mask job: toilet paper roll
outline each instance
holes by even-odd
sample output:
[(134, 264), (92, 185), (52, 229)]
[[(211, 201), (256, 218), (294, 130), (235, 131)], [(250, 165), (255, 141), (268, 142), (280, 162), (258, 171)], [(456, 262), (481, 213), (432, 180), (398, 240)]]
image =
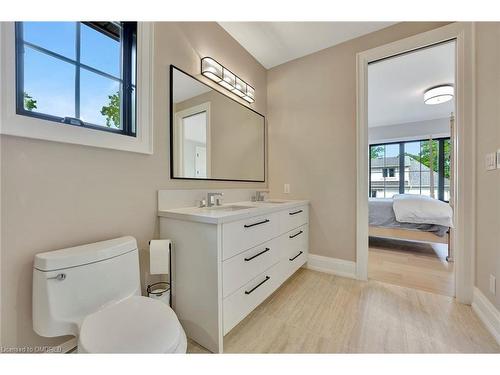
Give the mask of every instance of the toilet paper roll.
[(168, 274), (169, 272), (170, 251), (171, 247), (171, 240), (150, 240), (150, 274)]

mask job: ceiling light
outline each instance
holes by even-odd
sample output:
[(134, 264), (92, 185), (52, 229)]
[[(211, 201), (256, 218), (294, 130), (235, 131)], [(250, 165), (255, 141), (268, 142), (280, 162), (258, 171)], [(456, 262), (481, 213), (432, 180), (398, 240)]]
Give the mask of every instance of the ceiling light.
[(222, 86), (236, 95), (250, 103), (255, 102), (255, 89), (237, 76), (229, 70), (224, 67), (212, 58), (208, 57), (201, 58), (201, 74)]
[(429, 89), (424, 92), (424, 103), (430, 105), (440, 104), (451, 100), (454, 96), (454, 89), (452, 85), (441, 85)]

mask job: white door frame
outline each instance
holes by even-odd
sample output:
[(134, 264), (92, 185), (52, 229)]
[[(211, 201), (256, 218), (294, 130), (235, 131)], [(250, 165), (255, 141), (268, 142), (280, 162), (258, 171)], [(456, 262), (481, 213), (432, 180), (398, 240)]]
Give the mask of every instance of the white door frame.
[(198, 105), (175, 112), (174, 119), (174, 125), (175, 129), (174, 136), (174, 155), (176, 155), (176, 162), (174, 166), (174, 172), (176, 176), (180, 176), (184, 170), (184, 156), (183, 152), (184, 132), (182, 124), (182, 119), (202, 112), (206, 112), (206, 145), (207, 155), (206, 159), (207, 163), (207, 178), (211, 178), (211, 102), (206, 102)]
[(454, 171), (455, 201), (454, 217), (456, 230), (452, 231), (455, 257), (455, 296), (459, 302), (470, 304), (472, 300), (475, 260), (475, 133), (475, 110), (474, 23), (458, 22), (385, 45), (368, 50), (357, 54), (357, 156), (356, 229), (356, 277), (361, 280), (367, 280), (368, 274), (368, 126), (368, 101), (367, 94), (368, 72), (368, 63), (374, 61), (449, 40), (456, 39), (455, 99), (456, 107), (456, 135), (454, 151), (455, 165)]

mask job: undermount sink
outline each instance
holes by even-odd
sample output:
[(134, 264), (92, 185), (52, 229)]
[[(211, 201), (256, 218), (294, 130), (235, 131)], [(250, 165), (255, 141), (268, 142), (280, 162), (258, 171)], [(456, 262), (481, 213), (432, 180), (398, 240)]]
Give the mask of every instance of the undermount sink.
[(256, 208), (253, 206), (233, 205), (227, 205), (223, 206), (215, 206), (203, 208), (206, 210), (225, 211), (235, 211), (253, 208)]

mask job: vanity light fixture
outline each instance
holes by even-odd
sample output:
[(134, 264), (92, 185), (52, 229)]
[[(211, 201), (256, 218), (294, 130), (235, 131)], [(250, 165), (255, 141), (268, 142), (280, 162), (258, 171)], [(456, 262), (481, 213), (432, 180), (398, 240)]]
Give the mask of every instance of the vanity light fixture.
[(440, 104), (451, 100), (454, 96), (454, 89), (452, 85), (448, 84), (445, 85), (441, 85), (433, 87), (429, 89), (424, 92), (424, 103), (430, 105)]
[(201, 74), (217, 83), (241, 98), (250, 103), (255, 102), (255, 89), (226, 68), (224, 67), (211, 57), (205, 57), (201, 59)]

